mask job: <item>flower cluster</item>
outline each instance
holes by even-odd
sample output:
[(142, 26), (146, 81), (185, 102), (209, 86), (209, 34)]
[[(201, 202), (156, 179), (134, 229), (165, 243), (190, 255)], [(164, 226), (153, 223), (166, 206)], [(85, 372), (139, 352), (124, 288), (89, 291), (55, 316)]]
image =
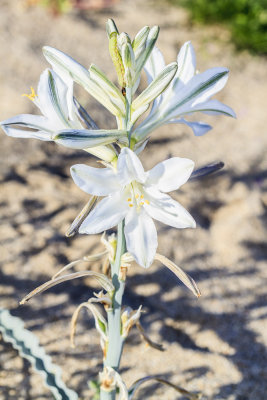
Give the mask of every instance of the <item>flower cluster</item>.
[[(104, 196), (95, 207), (91, 208), (79, 227), (79, 233), (93, 234), (102, 232), (115, 226), (125, 219), (124, 230), (127, 250), (140, 266), (149, 267), (155, 258), (157, 246), (157, 234), (153, 219), (177, 228), (195, 227), (195, 222), (188, 212), (177, 202), (170, 198), (166, 193), (177, 189), (188, 180), (195, 164), (190, 159), (175, 157), (158, 164), (146, 173), (137, 155), (145, 148), (151, 131), (163, 125), (171, 123), (185, 124), (192, 128), (195, 135), (200, 136), (212, 128), (204, 122), (192, 122), (186, 118), (194, 113), (221, 114), (234, 117), (234, 110), (211, 97), (225, 86), (228, 76), (228, 70), (224, 68), (212, 68), (202, 73), (196, 73), (196, 66), (194, 50), (190, 42), (185, 43), (178, 54), (177, 61), (166, 66), (161, 52), (155, 45), (159, 31), (158, 27), (145, 27), (139, 31), (133, 40), (125, 33), (120, 34), (113, 20), (108, 20), (107, 27), (110, 54), (118, 76), (119, 87), (110, 81), (103, 71), (93, 64), (87, 69), (65, 53), (47, 46), (43, 48), (44, 55), (52, 67), (42, 72), (36, 93), (33, 88), (30, 95), (26, 95), (40, 110), (41, 115), (21, 114), (1, 122), (1, 126), (7, 135), (20, 138), (32, 138), (53, 142), (75, 149), (81, 149), (99, 158), (104, 164), (105, 168), (95, 168), (85, 165), (74, 165), (71, 169), (71, 174), (74, 181), (83, 191), (98, 198)], [(74, 96), (73, 89), (74, 82), (80, 85), (115, 117), (117, 122), (117, 129), (99, 129), (95, 122)], [(147, 76), (148, 86), (137, 96), (136, 91), (140, 83), (140, 76), (143, 68)], [(144, 115), (141, 123), (137, 123), (141, 115)]]

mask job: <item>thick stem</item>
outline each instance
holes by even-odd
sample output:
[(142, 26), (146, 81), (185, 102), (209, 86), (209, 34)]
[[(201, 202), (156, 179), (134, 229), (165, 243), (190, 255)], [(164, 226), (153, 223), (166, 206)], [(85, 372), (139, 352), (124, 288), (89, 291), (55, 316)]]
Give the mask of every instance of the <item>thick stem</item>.
[[(124, 291), (125, 283), (119, 276), (121, 263), (121, 256), (125, 253), (126, 249), (124, 231), (124, 220), (118, 225), (117, 244), (116, 257), (114, 262), (111, 267), (112, 281), (115, 288), (112, 307), (108, 312), (108, 345), (106, 358), (104, 364), (106, 366), (118, 370), (122, 353), (124, 340), (121, 336), (121, 313), (122, 299)], [(116, 396), (116, 390), (110, 391), (101, 390), (100, 399), (103, 400), (115, 400)]]

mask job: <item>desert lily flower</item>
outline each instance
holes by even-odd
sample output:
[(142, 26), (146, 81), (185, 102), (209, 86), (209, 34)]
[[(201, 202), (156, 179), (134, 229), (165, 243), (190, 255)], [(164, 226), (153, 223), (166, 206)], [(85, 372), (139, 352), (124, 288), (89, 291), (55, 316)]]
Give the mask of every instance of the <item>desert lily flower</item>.
[(165, 193), (177, 189), (187, 181), (194, 167), (194, 163), (188, 159), (175, 157), (160, 163), (146, 173), (140, 161), (133, 151), (128, 148), (123, 148), (118, 158), (117, 168), (95, 168), (81, 164), (71, 166), (71, 173), (74, 181), (84, 192), (97, 196), (105, 196), (90, 213), (80, 226), (79, 232), (86, 234), (96, 234), (116, 226), (125, 218), (125, 234), (127, 249), (132, 255), (138, 264), (146, 268), (150, 266), (154, 259), (157, 247), (157, 232), (152, 218), (176, 228), (195, 227), (195, 221), (187, 211), (177, 202)]
[(84, 149), (110, 163), (117, 155), (116, 151), (110, 146), (105, 146), (111, 143), (126, 135), (126, 132), (115, 130), (97, 130), (95, 126), (86, 124), (89, 129), (84, 129), (81, 120), (85, 121), (80, 112), (81, 107), (73, 97), (73, 83), (66, 84), (56, 72), (52, 70), (47, 69), (42, 73), (36, 94), (33, 88), (30, 95), (26, 95), (39, 109), (43, 115), (21, 114), (1, 122), (1, 125), (5, 133), (10, 136), (20, 138), (34, 138), (45, 141), (53, 141), (71, 148)]
[[(228, 77), (228, 69), (220, 67), (209, 69), (202, 73), (196, 74), (196, 65), (194, 49), (190, 42), (186, 42), (182, 47), (177, 57), (178, 69), (176, 75), (167, 89), (158, 97), (154, 101), (153, 106), (148, 116), (135, 130), (133, 137), (138, 140), (144, 139), (151, 131), (165, 124), (174, 123), (183, 123), (191, 127), (197, 137), (204, 134), (213, 127), (203, 122), (191, 122), (186, 120), (185, 117), (196, 112), (200, 112), (213, 115), (220, 114), (228, 116), (235, 117), (234, 111), (228, 106), (211, 97), (220, 91), (226, 84)], [(155, 46), (145, 66), (149, 84), (165, 67), (164, 59), (159, 49)]]

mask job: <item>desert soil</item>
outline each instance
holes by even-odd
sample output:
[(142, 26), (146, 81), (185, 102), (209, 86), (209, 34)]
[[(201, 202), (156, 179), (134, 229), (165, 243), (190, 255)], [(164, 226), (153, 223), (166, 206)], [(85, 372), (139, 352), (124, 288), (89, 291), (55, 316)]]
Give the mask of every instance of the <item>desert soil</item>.
[[(104, 22), (112, 16), (121, 30), (133, 35), (144, 25), (160, 25), (161, 29), (158, 45), (169, 63), (174, 60), (181, 45), (188, 40), (192, 40), (197, 56), (197, 66), (200, 71), (216, 66), (227, 66), (230, 70), (229, 82), (217, 98), (235, 109), (238, 120), (222, 117), (200, 117), (215, 127), (205, 137), (196, 138), (187, 127), (180, 125), (165, 126), (152, 134), (151, 140), (141, 157), (147, 170), (170, 155), (190, 158), (199, 166), (219, 159), (225, 162), (225, 170), (210, 177), (188, 183), (173, 196), (188, 209), (197, 221), (197, 229), (179, 231), (158, 223), (159, 252), (169, 257), (191, 274), (201, 289), (202, 297), (198, 300), (163, 266), (155, 262), (148, 271), (132, 264), (128, 274), (125, 304), (135, 309), (142, 303), (145, 311), (141, 321), (152, 339), (163, 344), (166, 349), (164, 353), (147, 347), (134, 329), (125, 346), (121, 370), (123, 378), (128, 385), (145, 375), (158, 374), (191, 391), (202, 391), (204, 399), (251, 400), (265, 400), (267, 396), (267, 311), (266, 298), (267, 276), (266, 270), (267, 146), (266, 118), (267, 60), (247, 53), (237, 53), (230, 41), (228, 32), (215, 26), (192, 26), (185, 11), (165, 4), (130, 0), (118, 2), (111, 9), (94, 12), (75, 12), (55, 18), (41, 8), (25, 8), (23, 1), (0, 0), (0, 121), (17, 114), (38, 112), (33, 104), (20, 94), (29, 92), (30, 86), (36, 87), (41, 72), (48, 66), (41, 52), (42, 45), (50, 45), (65, 51), (87, 67), (93, 62), (99, 66), (115, 81), (115, 71), (109, 58)], [(87, 200), (87, 196), (74, 185), (69, 173), (70, 166), (78, 162), (96, 165), (94, 158), (81, 151), (74, 151), (49, 143), (9, 138), (0, 133), (0, 263), (0, 305), (25, 321), (26, 327), (35, 333), (55, 363), (62, 368), (63, 378), (69, 387), (77, 391), (81, 400), (93, 397), (87, 382), (96, 378), (101, 366), (101, 352), (91, 316), (87, 312), (81, 313), (78, 323), (75, 350), (69, 347), (69, 325), (72, 314), (78, 305), (89, 298), (97, 287), (92, 280), (81, 279), (61, 285), (31, 300), (27, 305), (18, 307), (18, 303), (28, 292), (47, 280), (66, 263), (86, 255), (103, 250), (98, 235), (66, 238), (64, 233)], [(0, 341), (0, 399), (53, 399), (51, 394), (27, 361), (22, 360), (12, 346)], [(102, 128), (115, 127), (114, 119), (81, 89), (77, 87), (77, 96)], [(137, 395), (137, 399), (181, 399), (171, 388), (146, 385)], [(96, 264), (91, 267), (97, 271), (100, 266)]]

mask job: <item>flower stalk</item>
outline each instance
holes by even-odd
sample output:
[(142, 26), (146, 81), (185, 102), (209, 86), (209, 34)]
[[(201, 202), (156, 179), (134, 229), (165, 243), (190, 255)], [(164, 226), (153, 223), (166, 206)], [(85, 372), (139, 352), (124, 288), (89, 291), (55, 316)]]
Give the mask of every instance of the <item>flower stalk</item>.
[[(122, 353), (124, 340), (121, 334), (121, 313), (122, 301), (125, 285), (125, 281), (121, 279), (120, 275), (121, 259), (126, 250), (124, 230), (124, 220), (118, 226), (116, 255), (114, 263), (111, 264), (111, 270), (112, 282), (115, 288), (113, 297), (112, 306), (108, 311), (108, 344), (106, 357), (104, 363), (104, 367), (111, 367), (115, 370), (118, 370)], [(105, 390), (102, 384), (100, 395), (100, 400), (112, 400), (116, 398), (116, 388), (111, 390)]]

